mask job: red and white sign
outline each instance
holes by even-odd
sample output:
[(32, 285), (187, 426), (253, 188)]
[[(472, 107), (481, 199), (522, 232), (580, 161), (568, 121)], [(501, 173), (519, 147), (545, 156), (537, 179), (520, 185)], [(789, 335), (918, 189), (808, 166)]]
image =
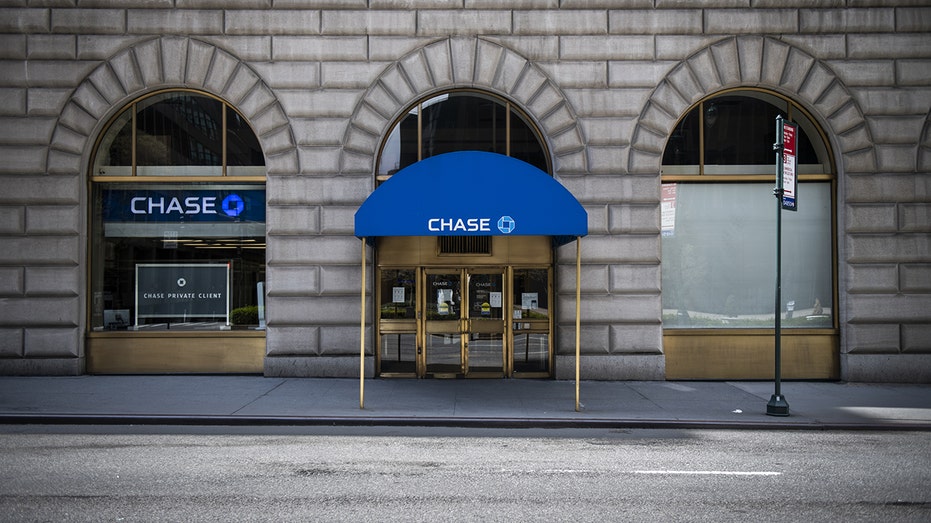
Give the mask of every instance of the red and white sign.
[(797, 211), (797, 125), (787, 122), (783, 122), (782, 137), (783, 148), (782, 155), (782, 183), (783, 191), (782, 205), (783, 209)]

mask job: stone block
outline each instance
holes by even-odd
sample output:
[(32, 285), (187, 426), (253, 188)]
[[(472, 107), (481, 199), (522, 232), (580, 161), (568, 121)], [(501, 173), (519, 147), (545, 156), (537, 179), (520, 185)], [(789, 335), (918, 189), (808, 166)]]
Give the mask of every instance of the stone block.
[(623, 172), (627, 162), (627, 156), (628, 148), (624, 147), (608, 146), (596, 146), (592, 145), (587, 148), (589, 172), (595, 174), (601, 173), (608, 174), (618, 174)]
[(567, 180), (563, 183), (579, 200), (587, 204), (594, 203), (603, 203), (615, 205), (622, 204), (659, 204), (660, 198), (660, 181), (657, 170), (656, 176), (622, 175), (613, 176), (605, 175), (580, 177)]
[[(581, 380), (629, 380), (642, 381), (665, 380), (665, 360), (663, 355), (644, 354), (626, 355), (619, 355), (613, 354), (605, 356), (586, 355), (581, 358), (580, 367)], [(574, 380), (575, 374), (575, 356), (557, 355), (555, 363), (556, 379), (563, 380)], [(580, 401), (584, 404), (585, 400), (584, 389), (580, 393)], [(571, 405), (572, 398), (567, 398)]]
[(763, 34), (796, 33), (799, 25), (798, 12), (792, 9), (779, 9), (725, 10), (705, 10), (704, 15), (704, 26), (703, 33), (708, 34)]
[[(661, 320), (661, 305), (659, 296), (645, 295), (617, 295), (603, 296), (583, 295), (582, 299), (581, 314), (586, 322), (597, 323), (650, 323), (659, 324)], [(562, 307), (558, 313), (558, 322), (563, 323), (570, 323), (574, 321), (575, 311), (573, 299), (573, 306), (569, 308)]]
[(111, 58), (115, 55), (125, 50), (148, 37), (141, 35), (127, 35), (79, 34), (77, 37), (77, 59), (82, 60), (106, 60)]
[(896, 324), (850, 324), (845, 327), (846, 339), (845, 353), (868, 354), (898, 353), (900, 345), (900, 326)]
[[(268, 9), (270, 1), (266, 0), (176, 0), (176, 6), (180, 9)], [(165, 0), (153, 0), (160, 1), (164, 4), (168, 3), (162, 7), (171, 7), (171, 2), (165, 2)]]
[(85, 373), (84, 357), (67, 357), (65, 358), (0, 358), (0, 375), (31, 376), (76, 376)]
[(875, 149), (877, 161), (877, 168), (885, 173), (893, 173), (897, 172), (908, 173), (915, 172), (916, 168), (917, 154), (917, 147), (913, 145), (897, 145), (876, 145)]
[(622, 57), (626, 60), (654, 60), (654, 38), (650, 36), (611, 35), (607, 36), (584, 36), (568, 35), (559, 38), (559, 57), (564, 60), (615, 60)]
[(80, 239), (76, 236), (33, 236), (31, 237), (0, 237), (0, 264), (77, 264), (79, 259)]
[(559, 61), (561, 62), (539, 63), (539, 67), (552, 79), (563, 88), (603, 88), (607, 86), (607, 63), (598, 61), (573, 62), (567, 61)]
[(279, 61), (363, 61), (368, 60), (368, 40), (363, 36), (293, 36), (274, 37), (272, 48), (272, 60)]
[[(265, 376), (272, 377), (306, 377), (329, 378), (358, 378), (360, 370), (359, 355), (340, 357), (336, 356), (318, 357), (313, 356), (309, 357), (267, 357), (265, 361)], [(365, 377), (370, 378), (374, 376), (374, 359), (370, 357), (365, 360)]]
[(292, 326), (278, 325), (274, 318), (274, 311), (266, 310), (269, 324), (266, 334), (266, 350), (268, 356), (307, 355), (315, 355), (319, 353), (319, 326)]
[(652, 265), (648, 264), (631, 264), (627, 265), (611, 265), (610, 270), (610, 293), (615, 294), (652, 294), (659, 295), (661, 288), (660, 268), (659, 264)]
[(275, 10), (227, 10), (224, 17), (225, 33), (232, 35), (298, 35), (319, 34), (321, 14), (319, 10), (291, 10), (277, 9)]
[(913, 116), (871, 116), (866, 119), (874, 142), (880, 144), (889, 144), (912, 145), (916, 144), (916, 137), (921, 135), (926, 119), (924, 115), (917, 115)]
[(7, 297), (21, 297), (24, 292), (24, 271), (22, 267), (0, 267), (0, 296)]
[(560, 58), (560, 38), (555, 36), (543, 35), (524, 36), (520, 35), (513, 36), (499, 36), (489, 37), (488, 40), (496, 43), (506, 48), (513, 50), (522, 57), (528, 60), (535, 61), (552, 61)]
[(319, 274), (320, 266), (302, 266), (298, 265), (288, 266), (273, 265), (267, 267), (268, 278), (267, 287), (268, 296), (314, 296), (320, 294)]
[(855, 33), (884, 32), (895, 32), (895, 23), (896, 17), (895, 10), (890, 8), (844, 8), (842, 9), (801, 9), (798, 14), (799, 20), (799, 30), (804, 33), (840, 33), (844, 34)]
[(82, 281), (82, 273), (78, 266), (62, 267), (25, 267), (25, 296), (80, 296)]
[(902, 353), (916, 353), (927, 354), (931, 353), (931, 324), (905, 324), (901, 326), (902, 332)]
[(277, 94), (281, 103), (289, 117), (293, 118), (298, 117), (317, 118), (321, 117), (330, 118), (351, 116), (361, 96), (361, 92), (356, 90), (320, 90), (316, 91), (298, 90), (278, 90)]
[(676, 63), (672, 61), (626, 61), (613, 61), (608, 63), (608, 86), (624, 88), (639, 87), (654, 87), (660, 83)]
[(397, 35), (402, 36), (415, 34), (417, 30), (417, 21), (418, 13), (413, 10), (326, 10), (322, 12), (321, 34), (344, 35)]
[(795, 34), (793, 35), (781, 35), (780, 38), (786, 43), (822, 60), (837, 59), (843, 59), (847, 57), (846, 48), (846, 34)]
[(926, 384), (931, 382), (931, 354), (891, 354), (873, 355), (849, 354), (842, 358), (842, 379), (851, 382), (904, 383), (915, 383)]
[[(512, 14), (514, 33), (524, 35), (604, 35), (608, 33), (608, 19), (607, 12), (603, 10), (553, 10), (535, 9), (526, 11), (517, 11)], [(507, 31), (495, 31), (500, 33), (509, 32), (510, 26)], [(496, 14), (499, 19), (506, 18)]]
[(931, 292), (931, 265), (924, 263), (917, 263), (915, 264), (904, 264), (900, 265), (899, 273), (900, 279), (899, 287), (903, 293), (927, 293)]
[(75, 357), (79, 356), (79, 337), (77, 328), (32, 328), (26, 327), (24, 331), (24, 356), (34, 358)]
[[(5, 116), (21, 116), (26, 114), (27, 100), (26, 89), (12, 88), (0, 88), (0, 115)], [(30, 96), (33, 91), (34, 90), (30, 90)]]
[(55, 327), (56, 329), (66, 327), (76, 327), (79, 323), (80, 298), (76, 297), (30, 297), (28, 298), (9, 298), (4, 300), (3, 307), (4, 311), (0, 321), (0, 325), (16, 327)]
[(853, 204), (847, 206), (846, 219), (846, 228), (847, 232), (858, 232), (871, 233), (894, 232), (897, 230), (897, 207), (893, 204)]
[(18, 358), (23, 356), (23, 347), (24, 343), (23, 336), (23, 329), (19, 328), (0, 328), (0, 359), (5, 358)]
[[(0, 204), (24, 205), (33, 204), (72, 204), (76, 205), (80, 203), (80, 195), (83, 187), (79, 176), (62, 176), (41, 174), (41, 176), (24, 175), (18, 174), (3, 177), (3, 191), (0, 191)], [(29, 149), (34, 154), (44, 153), (44, 148)], [(10, 156), (3, 156), (6, 162), (10, 160)]]
[(703, 12), (698, 9), (675, 9), (653, 10), (619, 9), (608, 11), (609, 33), (614, 34), (701, 34), (703, 30)]
[[(436, 41), (436, 37), (431, 36), (425, 37), (403, 36), (380, 36), (374, 35), (369, 38), (369, 59), (377, 61), (393, 61), (418, 49), (424, 48), (425, 52), (430, 46), (430, 44)], [(444, 40), (438, 45), (441, 47), (446, 46), (448, 41)]]
[(22, 235), (25, 231), (25, 208), (22, 206), (0, 206), (0, 234), (11, 235)]
[(895, 295), (881, 294), (852, 294), (847, 296), (847, 323), (869, 323), (931, 323), (931, 294), (899, 294)]
[(871, 86), (893, 86), (895, 81), (895, 62), (891, 60), (834, 60), (826, 63), (848, 87)]
[(364, 89), (370, 86), (386, 68), (388, 64), (383, 62), (323, 62), (320, 66), (320, 85), (325, 89), (343, 88), (358, 89)]
[(444, 36), (448, 35), (511, 34), (511, 17), (501, 16), (501, 12), (492, 10), (424, 10), (417, 13), (417, 35), (435, 35)]
[[(0, 166), (0, 174), (20, 175), (25, 174), (41, 174), (45, 172), (46, 168), (47, 147), (23, 146), (8, 146), (0, 145), (0, 157), (4, 157), (4, 161)], [(0, 194), (0, 202), (4, 199)]]
[[(298, 148), (298, 153), (301, 166), (301, 173), (319, 175), (332, 175), (339, 172), (339, 166), (340, 152), (339, 148), (326, 146), (314, 147), (303, 146)], [(320, 195), (327, 194), (326, 198), (330, 198), (334, 196), (338, 197), (339, 191), (344, 190), (344, 185), (339, 182), (333, 182), (325, 187), (318, 187), (315, 195)]]
[(896, 60), (896, 70), (895, 79), (896, 85), (904, 87), (908, 86), (927, 87), (927, 79), (931, 77), (931, 60)]
[(41, 87), (55, 87), (62, 88), (73, 87), (85, 79), (96, 65), (94, 62), (82, 61), (43, 60), (26, 62), (26, 76), (29, 80), (30, 86)]
[(890, 263), (886, 264), (852, 264), (848, 266), (846, 293), (888, 293), (893, 294), (899, 291), (899, 270), (896, 264)]
[(270, 265), (275, 264), (295, 265), (300, 264), (361, 264), (359, 239), (352, 237), (302, 236), (275, 236), (273, 240), (269, 238), (266, 254), (266, 263)]
[(908, 58), (931, 58), (931, 48), (928, 44), (928, 38), (926, 34), (912, 33), (876, 34), (853, 33), (847, 35), (848, 43), (848, 57), (852, 59), (889, 59), (890, 50), (894, 50), (894, 57), (899, 59)]
[[(355, 325), (337, 326), (323, 326), (320, 330), (320, 336), (321, 354), (332, 357), (344, 355), (349, 356), (355, 356), (356, 366), (356, 376), (358, 376), (358, 361), (360, 350), (360, 335), (359, 318), (357, 313)], [(371, 355), (373, 344), (370, 342), (366, 344), (365, 355)], [(372, 340), (372, 331), (370, 327), (366, 327), (366, 340)]]
[[(583, 293), (590, 294), (608, 294), (610, 290), (609, 270), (611, 268), (606, 264), (586, 264), (581, 267), (580, 289)], [(573, 264), (572, 268), (566, 270), (571, 272), (571, 277), (561, 278), (557, 279), (557, 292), (569, 296), (574, 296), (576, 287), (575, 276), (575, 268)], [(575, 248), (569, 248), (574, 251)]]
[(320, 207), (307, 205), (281, 205), (269, 203), (267, 210), (268, 216), (267, 232), (269, 236), (298, 235), (316, 234), (320, 232)]
[(266, 62), (272, 60), (272, 43), (274, 39), (279, 37), (265, 36), (222, 36), (200, 35), (197, 37), (203, 40), (222, 49), (227, 50), (235, 55), (238, 59), (251, 62)]
[[(359, 295), (361, 291), (361, 264), (354, 265), (325, 265), (320, 267), (320, 290), (322, 295), (340, 296), (351, 295)], [(369, 273), (366, 280), (366, 290), (369, 295), (372, 291), (371, 271), (369, 266)], [(358, 240), (360, 249), (362, 240)]]
[(76, 58), (76, 52), (77, 40), (74, 35), (53, 35), (40, 34), (36, 35), (29, 35), (27, 40), (28, 58), (32, 60), (54, 60), (58, 59), (67, 60), (72, 60)]
[(26, 234), (48, 234), (75, 235), (79, 234), (83, 223), (83, 217), (79, 207), (75, 206), (46, 206), (34, 205), (26, 208)]
[[(121, 9), (52, 9), (50, 18), (51, 32), (55, 33), (96, 34), (123, 34), (127, 32), (127, 12)], [(161, 31), (138, 31), (130, 28), (129, 32), (141, 32), (158, 33)]]
[(313, 89), (320, 86), (320, 64), (316, 62), (259, 62), (251, 64), (266, 84), (275, 89)]
[(860, 202), (865, 203), (902, 203), (927, 201), (931, 196), (931, 181), (927, 176), (903, 174), (865, 174), (863, 175), (849, 175), (846, 180), (846, 199), (848, 203)]
[(21, 34), (34, 33), (45, 33), (49, 31), (49, 10), (39, 9), (15, 8), (0, 8), (0, 32), (5, 33)]
[(638, 57), (638, 59), (679, 60), (683, 60), (690, 56), (699, 50), (707, 47), (721, 40), (721, 37), (716, 35), (689, 35), (685, 36), (677, 35), (657, 35), (654, 41), (651, 45), (655, 46), (655, 53), (647, 57)]
[(268, 296), (266, 304), (269, 322), (273, 320), (275, 325), (301, 326), (346, 325), (359, 324), (360, 318), (360, 296), (296, 297), (290, 297)]
[[(152, 9), (127, 10), (125, 14), (126, 26), (126, 31), (130, 33), (153, 34), (178, 34), (183, 35), (222, 34), (224, 30), (224, 12), (219, 10), (200, 10), (190, 9), (186, 10)], [(122, 11), (118, 11), (120, 14), (118, 27), (122, 27), (123, 17)], [(75, 32), (87, 32), (86, 28)], [(114, 31), (98, 31), (104, 33)]]
[(612, 354), (662, 354), (662, 325), (646, 325), (612, 324), (610, 328), (610, 345)]
[(578, 120), (581, 127), (585, 142), (591, 145), (611, 145), (616, 146), (629, 144), (632, 132), (637, 122), (636, 118), (628, 117), (608, 117), (604, 118), (583, 118)]
[(355, 204), (348, 206), (327, 206), (322, 209), (321, 224), (321, 232), (325, 234), (353, 234), (354, 228), (354, 216), (358, 208)]
[(566, 89), (564, 92), (574, 111), (580, 117), (635, 117), (640, 113), (652, 90), (648, 89)]

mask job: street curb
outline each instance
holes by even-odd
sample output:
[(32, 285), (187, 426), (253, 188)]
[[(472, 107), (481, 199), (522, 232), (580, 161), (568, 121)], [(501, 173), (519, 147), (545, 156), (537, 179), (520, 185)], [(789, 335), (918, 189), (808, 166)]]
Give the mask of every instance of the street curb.
[(429, 427), (516, 429), (544, 428), (559, 429), (575, 428), (582, 429), (706, 429), (741, 430), (843, 431), (931, 431), (931, 423), (917, 422), (858, 423), (795, 421), (742, 421), (651, 419), (606, 419), (525, 418), (443, 417), (318, 416), (314, 417), (294, 416), (229, 416), (207, 415), (92, 415), (70, 414), (0, 414), (0, 425), (158, 425), (201, 426), (266, 426)]

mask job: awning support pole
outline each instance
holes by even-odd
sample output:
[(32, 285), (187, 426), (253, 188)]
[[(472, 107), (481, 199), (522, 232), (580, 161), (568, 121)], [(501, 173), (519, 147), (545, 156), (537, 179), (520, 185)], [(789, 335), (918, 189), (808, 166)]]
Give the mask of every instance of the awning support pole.
[(366, 240), (362, 237), (362, 257), (361, 294), (361, 301), (360, 340), (360, 378), (359, 401), (360, 409), (364, 409), (364, 389), (365, 359), (365, 327), (366, 297), (365, 293), (366, 289)]
[(575, 313), (576, 320), (575, 329), (575, 410), (579, 412), (581, 407), (580, 400), (580, 301), (581, 249), (580, 245), (581, 241), (581, 237), (577, 237), (576, 270), (576, 295), (575, 304), (576, 308)]

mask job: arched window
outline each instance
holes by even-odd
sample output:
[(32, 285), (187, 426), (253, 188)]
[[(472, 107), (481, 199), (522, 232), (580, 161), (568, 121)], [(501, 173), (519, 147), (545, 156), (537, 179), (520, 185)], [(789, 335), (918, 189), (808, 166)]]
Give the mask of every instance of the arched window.
[(255, 328), (261, 323), (258, 313), (265, 273), (265, 162), (257, 138), (244, 118), (223, 100), (190, 90), (167, 90), (138, 99), (119, 112), (100, 135), (91, 163), (91, 215), (89, 332), (125, 331), (129, 332), (226, 331), (240, 325)]
[(764, 91), (740, 90), (708, 98), (692, 108), (676, 126), (668, 141), (663, 158), (662, 219), (662, 277), (664, 325), (667, 329), (697, 329), (772, 328), (774, 324), (775, 230), (776, 199), (773, 195), (776, 170), (775, 142), (777, 114), (799, 124), (798, 169), (798, 212), (783, 212), (782, 325), (787, 328), (832, 328), (835, 324), (833, 226), (834, 170), (826, 142), (808, 113), (788, 99)]
[(380, 182), (399, 170), (425, 158), (449, 152), (469, 150), (493, 152), (517, 158), (546, 172), (550, 172), (547, 154), (542, 145), (543, 141), (522, 111), (509, 102), (490, 94), (471, 91), (453, 91), (432, 96), (417, 103), (396, 123), (382, 147), (376, 173)]

